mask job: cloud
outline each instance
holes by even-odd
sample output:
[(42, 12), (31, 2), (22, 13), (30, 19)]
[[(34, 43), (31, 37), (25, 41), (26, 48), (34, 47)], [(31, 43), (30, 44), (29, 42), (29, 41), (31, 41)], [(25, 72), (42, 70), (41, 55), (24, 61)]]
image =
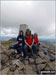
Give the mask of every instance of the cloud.
[[(55, 1), (1, 1), (1, 24), (2, 30), (0, 30), (4, 33), (4, 37), (6, 35), (13, 36), (13, 34), (17, 35), (19, 31), (19, 25), (22, 24), (27, 24), (34, 34), (34, 32), (37, 32), (39, 36), (49, 37), (47, 36), (52, 37), (50, 36), (55, 37)], [(1, 34), (2, 36), (2, 33)]]

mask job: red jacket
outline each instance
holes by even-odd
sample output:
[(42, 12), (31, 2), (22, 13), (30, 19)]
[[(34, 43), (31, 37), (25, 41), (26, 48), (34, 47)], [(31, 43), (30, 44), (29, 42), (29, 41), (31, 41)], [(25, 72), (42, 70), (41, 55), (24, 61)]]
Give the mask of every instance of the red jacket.
[(31, 37), (27, 37), (26, 40), (26, 41), (30, 46), (32, 44), (33, 38)]
[(37, 37), (35, 38), (34, 39), (34, 43), (40, 44), (39, 43), (39, 41)]

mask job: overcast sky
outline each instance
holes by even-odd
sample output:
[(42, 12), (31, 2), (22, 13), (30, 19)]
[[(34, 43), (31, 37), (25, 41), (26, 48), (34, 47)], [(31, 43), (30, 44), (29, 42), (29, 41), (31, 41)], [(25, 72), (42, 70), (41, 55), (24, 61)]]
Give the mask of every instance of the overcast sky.
[(32, 31), (32, 33), (37, 32), (39, 36), (44, 37), (55, 37), (55, 1), (1, 1), (1, 36), (17, 36), (19, 31), (19, 25), (22, 24), (27, 24)]

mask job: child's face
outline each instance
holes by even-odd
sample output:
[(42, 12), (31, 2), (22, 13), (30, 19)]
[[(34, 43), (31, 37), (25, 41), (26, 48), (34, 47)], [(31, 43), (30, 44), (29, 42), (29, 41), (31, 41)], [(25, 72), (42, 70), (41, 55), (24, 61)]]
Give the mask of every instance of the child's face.
[(31, 33), (27, 32), (27, 36), (28, 35)]
[(34, 35), (34, 37), (37, 37), (37, 35)]
[(20, 31), (20, 35), (23, 35), (22, 31), (21, 33)]

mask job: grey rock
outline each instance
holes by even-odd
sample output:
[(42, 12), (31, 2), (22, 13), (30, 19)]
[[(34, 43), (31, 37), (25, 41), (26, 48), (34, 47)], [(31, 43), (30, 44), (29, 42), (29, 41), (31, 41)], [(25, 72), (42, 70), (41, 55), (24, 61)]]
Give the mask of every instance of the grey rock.
[(18, 59), (14, 59), (16, 60), (12, 60), (12, 64), (16, 64), (17, 66), (21, 66), (22, 64), (20, 60)]
[(1, 64), (5, 64), (8, 60), (9, 59), (7, 55), (3, 54), (1, 54)]
[(40, 71), (44, 69), (46, 65), (47, 64), (38, 64), (37, 66), (37, 70)]
[(33, 64), (32, 67), (33, 71), (36, 72), (37, 72), (37, 66)]
[(29, 63), (32, 64), (34, 63), (34, 59), (33, 58), (29, 58)]
[(19, 73), (18, 68), (16, 68), (15, 72), (14, 70), (14, 75), (18, 75)]
[(14, 72), (10, 71), (9, 72), (7, 75), (14, 75)]
[(9, 71), (9, 67), (4, 68), (1, 72), (1, 75), (5, 75), (6, 74), (7, 75)]
[(15, 71), (16, 67), (16, 65), (10, 65), (10, 71)]
[(56, 67), (55, 62), (49, 62), (48, 64), (50, 68), (50, 70), (55, 70), (55, 65)]
[(27, 61), (26, 59), (24, 62), (25, 65), (28, 65), (29, 63), (28, 59)]
[(46, 57), (45, 56), (44, 52), (41, 50), (39, 50), (38, 55), (42, 58)]
[(49, 62), (49, 59), (46, 57), (45, 56), (42, 60), (39, 56), (38, 59), (37, 57), (35, 61), (37, 65), (38, 64), (45, 63)]

